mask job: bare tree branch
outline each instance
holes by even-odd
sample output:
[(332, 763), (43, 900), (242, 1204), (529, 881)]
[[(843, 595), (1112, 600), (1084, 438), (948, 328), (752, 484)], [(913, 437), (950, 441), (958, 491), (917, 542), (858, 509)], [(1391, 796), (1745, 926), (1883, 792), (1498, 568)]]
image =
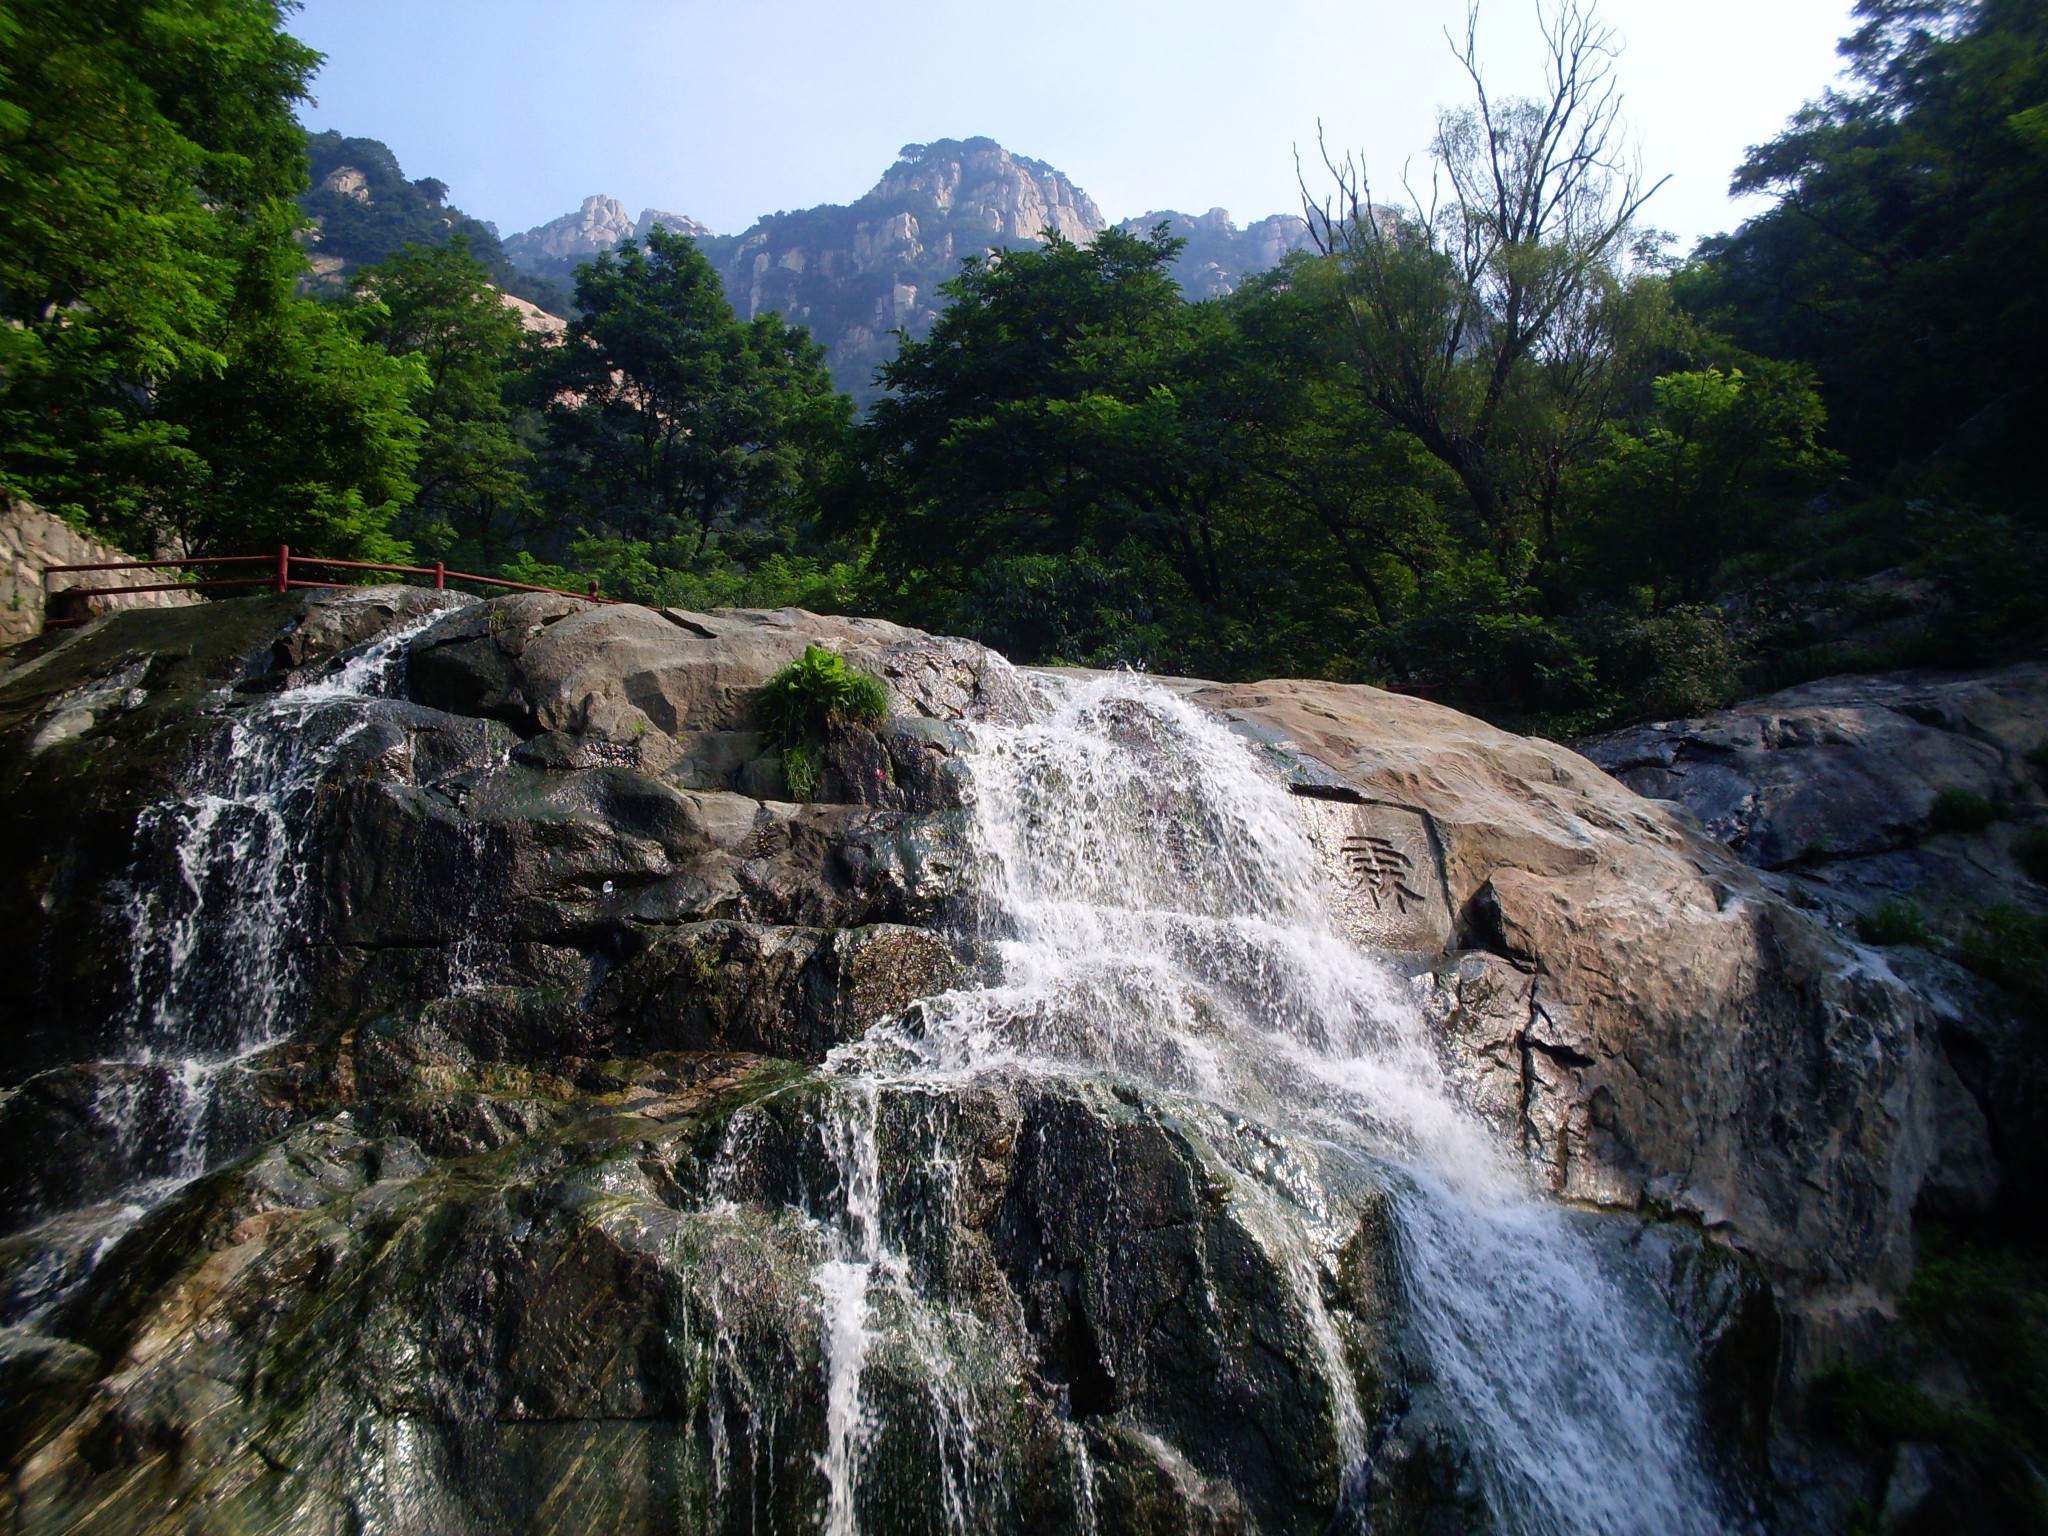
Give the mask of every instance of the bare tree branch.
[(1462, 39), (1446, 29), (1446, 41), (1471, 86), (1471, 104), (1439, 114), (1425, 197), (1404, 166), (1401, 206), (1378, 203), (1362, 159), (1333, 153), (1318, 124), (1318, 147), (1330, 190), (1318, 199), (1296, 167), (1315, 245), (1343, 272), (1344, 318), (1369, 397), (1384, 416), (1410, 432), (1459, 477), (1482, 521), (1502, 540), (1521, 536), (1533, 510), (1546, 531), (1564, 467), (1596, 434), (1610, 402), (1616, 335), (1610, 313), (1635, 271), (1635, 220), (1662, 182), (1648, 185), (1628, 136), (1616, 68), (1621, 41), (1598, 16), (1596, 0), (1536, 0), (1544, 56), (1541, 97), (1501, 97), (1490, 88), (1479, 50), (1479, 0), (1469, 1)]

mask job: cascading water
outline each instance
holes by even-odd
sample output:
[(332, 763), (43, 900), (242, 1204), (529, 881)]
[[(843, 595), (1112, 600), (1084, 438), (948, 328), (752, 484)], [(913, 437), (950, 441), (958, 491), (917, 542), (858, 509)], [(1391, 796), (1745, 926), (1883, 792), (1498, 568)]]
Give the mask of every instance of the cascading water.
[(973, 728), (970, 844), (977, 906), (967, 938), (985, 964), (977, 983), (933, 999), (831, 1059), (839, 1106), (820, 1133), (840, 1189), (821, 1214), (828, 1256), (815, 1277), (823, 1321), (828, 1421), (825, 1528), (837, 1536), (857, 1529), (865, 1445), (881, 1431), (862, 1376), (886, 1339), (925, 1364), (928, 1416), (939, 1428), (949, 1529), (971, 1531), (985, 1517), (972, 1467), (972, 1397), (946, 1387), (945, 1352), (917, 1347), (948, 1324), (945, 1298), (920, 1294), (908, 1233), (947, 1186), (926, 1167), (912, 1190), (876, 1159), (876, 1117), (999, 1076), (1134, 1084), (1169, 1103), (1231, 1160), (1236, 1198), (1289, 1284), (1333, 1383), (1336, 1440), (1362, 1477), (1367, 1430), (1318, 1281), (1342, 1236), (1322, 1192), (1334, 1170), (1368, 1161), (1388, 1187), (1407, 1302), (1431, 1373), (1469, 1437), (1486, 1500), (1502, 1529), (1532, 1536), (1650, 1532), (1695, 1536), (1731, 1529), (1701, 1459), (1695, 1383), (1668, 1313), (1640, 1282), (1607, 1271), (1565, 1214), (1540, 1202), (1452, 1100), (1409, 988), (1338, 935), (1320, 866), (1285, 792), (1226, 728), (1153, 684), (1120, 676), (1056, 691), (1033, 724)]
[(403, 677), (406, 643), (439, 614), (431, 613), (382, 635), (311, 680), (232, 710), (210, 749), (195, 757), (183, 796), (149, 805), (137, 819), (137, 855), (126, 902), (130, 937), (129, 1033), (137, 1073), (116, 1078), (101, 1095), (119, 1094), (124, 1102), (99, 1106), (111, 1124), (123, 1125), (144, 1179), (134, 1193), (144, 1199), (201, 1173), (208, 1164), (208, 1121), (222, 1077), (277, 1041), (296, 987), (316, 793), (337, 752), (368, 723), (358, 701), (387, 695)]

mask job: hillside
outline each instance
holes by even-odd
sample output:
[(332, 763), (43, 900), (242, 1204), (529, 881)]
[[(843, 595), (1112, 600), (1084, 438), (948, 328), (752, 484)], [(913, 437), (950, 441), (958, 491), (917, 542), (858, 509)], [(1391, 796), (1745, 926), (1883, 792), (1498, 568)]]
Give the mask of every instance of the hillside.
[[(863, 403), (874, 397), (873, 373), (896, 351), (895, 331), (921, 338), (945, 304), (938, 287), (958, 272), (962, 260), (1005, 246), (1035, 245), (1046, 228), (1080, 244), (1090, 240), (1110, 223), (1087, 193), (1054, 167), (979, 137), (904, 146), (896, 163), (857, 201), (766, 215), (738, 236), (718, 236), (693, 218), (650, 209), (630, 220), (623, 204), (602, 195), (587, 198), (580, 210), (504, 240), (506, 256), (528, 276), (569, 287), (576, 265), (659, 222), (695, 237), (721, 273), (729, 297), (743, 319), (771, 310), (806, 326), (828, 347), (834, 380)], [(1177, 275), (1191, 298), (1227, 293), (1248, 273), (1264, 270), (1307, 241), (1307, 226), (1297, 218), (1276, 215), (1239, 230), (1223, 209), (1196, 216), (1171, 211), (1147, 213), (1118, 227), (1143, 231), (1164, 220), (1189, 242)]]
[(564, 302), (557, 289), (514, 266), (501, 246), (495, 226), (449, 205), (447, 184), (431, 177), (407, 179), (394, 153), (381, 141), (326, 132), (306, 136), (312, 184), (296, 201), (314, 225), (306, 246), (312, 269), (311, 287), (338, 290), (356, 268), (382, 260), (408, 244), (442, 245), (460, 237), (488, 268), (500, 286), (546, 309), (558, 311)]

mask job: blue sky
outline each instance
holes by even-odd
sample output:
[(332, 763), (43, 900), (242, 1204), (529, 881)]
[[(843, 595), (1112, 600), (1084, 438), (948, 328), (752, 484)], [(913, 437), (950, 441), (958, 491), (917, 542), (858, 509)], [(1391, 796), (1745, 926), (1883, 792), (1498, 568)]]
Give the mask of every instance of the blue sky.
[[(1463, 0), (1036, 0), (1029, 6), (870, 0), (308, 0), (290, 29), (327, 54), (307, 123), (385, 140), (411, 175), (441, 177), (458, 205), (512, 233), (571, 209), (593, 191), (692, 216), (730, 232), (769, 211), (851, 200), (869, 187), (906, 142), (984, 134), (1066, 171), (1115, 219), (1158, 208), (1228, 207), (1239, 220), (1296, 208), (1294, 149), (1312, 152), (1319, 118), (1334, 145), (1363, 151), (1383, 181), (1426, 146), (1437, 106), (1464, 95), (1442, 29), (1462, 26)], [(1849, 0), (1605, 0), (1601, 13), (1626, 41), (1619, 69), (1646, 168), (1672, 177), (1647, 214), (1686, 241), (1740, 220), (1725, 185), (1739, 157), (1837, 76), (1833, 43), (1848, 27)], [(1539, 78), (1532, 0), (1486, 0), (1480, 33), (1492, 88), (1505, 93)]]

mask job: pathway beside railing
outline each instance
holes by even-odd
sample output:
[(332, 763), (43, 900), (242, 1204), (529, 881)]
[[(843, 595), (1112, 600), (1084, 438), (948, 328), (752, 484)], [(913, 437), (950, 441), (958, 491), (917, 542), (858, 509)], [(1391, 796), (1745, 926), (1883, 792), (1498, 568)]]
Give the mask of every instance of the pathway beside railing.
[[(311, 557), (294, 554), (288, 545), (282, 545), (272, 554), (48, 565), (43, 572), (47, 607), (50, 600), (60, 598), (89, 602), (92, 597), (151, 592), (196, 592), (228, 588), (266, 587), (278, 594), (306, 588), (335, 589), (353, 584), (345, 581), (307, 579), (294, 575), (294, 568), (327, 571), (343, 570), (430, 578), (437, 590), (453, 582), (517, 591), (549, 593), (609, 604), (619, 601), (601, 596), (596, 579), (581, 593), (448, 569), (443, 562), (424, 567)], [(252, 574), (113, 587), (71, 587), (48, 592), (48, 580), (52, 575), (94, 572), (200, 569), (215, 567), (260, 567)], [(91, 614), (45, 617), (45, 628), (85, 623)]]

